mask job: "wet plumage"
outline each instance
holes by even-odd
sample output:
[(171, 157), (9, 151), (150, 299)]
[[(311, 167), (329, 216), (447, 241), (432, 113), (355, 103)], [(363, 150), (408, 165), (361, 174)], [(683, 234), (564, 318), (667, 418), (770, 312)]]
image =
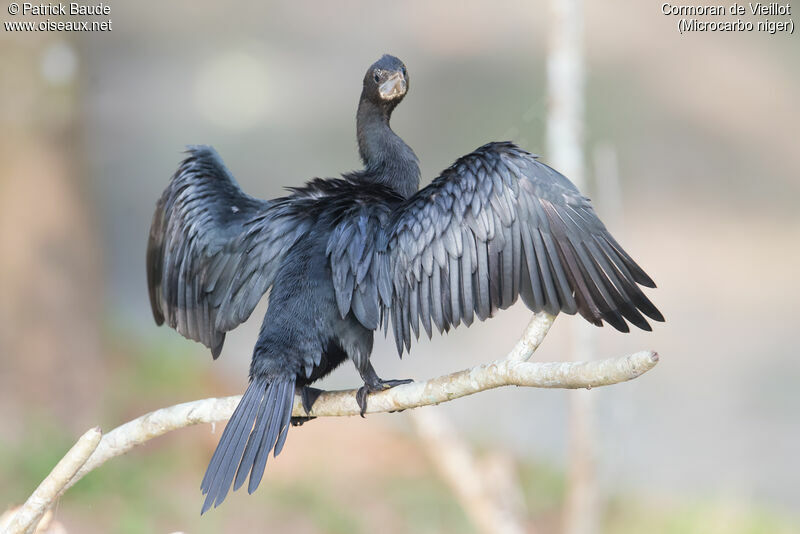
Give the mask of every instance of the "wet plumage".
[(278, 455), (287, 437), (296, 390), (308, 405), (316, 398), (308, 386), (350, 358), (365, 382), (357, 397), (364, 411), (369, 393), (403, 382), (380, 380), (370, 362), (375, 329), (391, 326), (400, 354), (420, 336), (485, 319), (521, 299), (533, 311), (577, 313), (599, 327), (605, 322), (626, 333), (630, 324), (649, 331), (648, 318), (662, 322), (663, 317), (638, 286), (656, 286), (614, 239), (596, 215), (590, 203), (569, 180), (511, 142), (489, 143), (462, 157), (419, 192), (419, 168), (415, 154), (389, 127), (390, 114), (408, 91), (408, 74), (399, 59), (385, 55), (366, 72), (357, 115), (358, 144), (365, 169), (332, 179), (316, 179), (278, 199), (263, 201), (244, 194), (212, 147), (191, 147), (158, 203), (151, 228), (147, 254), (147, 270), (151, 304), (157, 324), (167, 323), (186, 337), (203, 343), (218, 358), (226, 333), (247, 319), (263, 295), (270, 289), (269, 304), (252, 357), (249, 386), (220, 439), (201, 486), (206, 498), (202, 511), (223, 501), (232, 484), (235, 490), (249, 477), (248, 491), (254, 491), (262, 478), (268, 454)]

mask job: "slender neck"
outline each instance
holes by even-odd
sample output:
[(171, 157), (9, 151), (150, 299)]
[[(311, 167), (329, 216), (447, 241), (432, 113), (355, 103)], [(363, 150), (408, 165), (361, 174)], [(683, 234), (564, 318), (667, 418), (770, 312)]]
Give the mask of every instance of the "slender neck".
[(419, 186), (420, 171), (417, 158), (412, 149), (396, 134), (392, 131), (389, 124), (392, 108), (381, 107), (362, 96), (357, 113), (357, 136), (360, 156), (365, 166), (365, 171), (360, 175), (366, 180), (386, 185), (407, 199), (416, 192)]

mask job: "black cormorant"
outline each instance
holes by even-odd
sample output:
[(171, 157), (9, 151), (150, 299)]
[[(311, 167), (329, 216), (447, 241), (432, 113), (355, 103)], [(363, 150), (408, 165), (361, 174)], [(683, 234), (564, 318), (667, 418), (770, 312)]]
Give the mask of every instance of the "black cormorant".
[(206, 496), (202, 512), (223, 501), (232, 483), (237, 490), (249, 475), (249, 492), (259, 485), (269, 453), (279, 454), (287, 437), (296, 390), (308, 407), (317, 393), (308, 386), (350, 358), (365, 382), (357, 397), (364, 414), (368, 394), (405, 381), (381, 381), (370, 363), (374, 331), (390, 320), (399, 352), (407, 350), (422, 328), (426, 334), (485, 319), (513, 304), (519, 296), (531, 311), (577, 313), (599, 327), (605, 322), (627, 333), (628, 323), (650, 331), (644, 315), (659, 322), (663, 317), (638, 286), (656, 287), (653, 281), (620, 246), (597, 217), (588, 199), (565, 177), (510, 142), (491, 142), (460, 158), (419, 192), (420, 169), (414, 151), (389, 127), (391, 113), (409, 90), (409, 76), (402, 61), (386, 54), (366, 71), (357, 113), (357, 142), (364, 169), (332, 179), (315, 179), (282, 198), (266, 201), (245, 195), (211, 146), (191, 146), (157, 205), (150, 232), (147, 254), (148, 287), (156, 323), (166, 322), (185, 337), (204, 343), (218, 358), (227, 332), (247, 319), (265, 292), (271, 288), (268, 307), (252, 357), (250, 384), (225, 429), (200, 487)]

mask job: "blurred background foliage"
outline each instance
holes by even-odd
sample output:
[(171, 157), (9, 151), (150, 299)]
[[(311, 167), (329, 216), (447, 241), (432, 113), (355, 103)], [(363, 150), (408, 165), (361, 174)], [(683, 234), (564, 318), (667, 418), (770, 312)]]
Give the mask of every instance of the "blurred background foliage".
[[(21, 502), (82, 431), (98, 423), (106, 430), (146, 411), (191, 399), (242, 392), (263, 306), (230, 337), (220, 361), (212, 363), (206, 350), (151, 322), (144, 276), (145, 245), (152, 209), (187, 144), (213, 143), (248, 193), (269, 198), (313, 176), (328, 176), (359, 167), (354, 136), (355, 108), (365, 67), (386, 51), (401, 57), (409, 68), (412, 90), (393, 118), (393, 127), (418, 153), (426, 182), (457, 157), (490, 140), (511, 139), (548, 160), (544, 141), (547, 8), (545, 1), (337, 3), (274, 2), (208, 3), (111, 2), (112, 33), (0, 33), (0, 415), (0, 503)], [(678, 34), (674, 18), (662, 16), (657, 3), (613, 1), (586, 4), (588, 179), (611, 152), (618, 163), (621, 199), (587, 188), (612, 230), (660, 285), (650, 294), (669, 320), (650, 334), (597, 331), (597, 353), (605, 358), (651, 347), (663, 355), (657, 370), (629, 384), (595, 390), (605, 532), (615, 533), (784, 533), (800, 531), (800, 473), (796, 344), (799, 250), (800, 50), (796, 36), (757, 34)], [(292, 431), (289, 444), (253, 497), (237, 493), (218, 510), (199, 518), (199, 480), (219, 435), (204, 425), (161, 438), (93, 472), (62, 499), (55, 515), (71, 532), (246, 531), (255, 528), (281, 532), (470, 532), (472, 528), (449, 489), (436, 477), (404, 414), (314, 422)], [(564, 487), (566, 391), (503, 389), (439, 406), (478, 449), (507, 456), (517, 466), (526, 504), (537, 532), (558, 532)], [(520, 305), (492, 321), (417, 345), (410, 357), (398, 362), (390, 339), (377, 341), (374, 363), (381, 376), (424, 378), (502, 356), (512, 345), (529, 316)], [(537, 359), (562, 359), (570, 350), (568, 317), (560, 317)], [(326, 381), (325, 387), (355, 387), (358, 377), (347, 364)]]

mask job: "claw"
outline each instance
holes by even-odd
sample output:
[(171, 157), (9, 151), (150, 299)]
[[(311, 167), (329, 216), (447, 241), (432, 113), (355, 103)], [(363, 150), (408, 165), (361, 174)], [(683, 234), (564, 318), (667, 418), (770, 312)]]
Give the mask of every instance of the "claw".
[(381, 391), (405, 384), (413, 382), (412, 379), (383, 380), (378, 378), (375, 383), (371, 384), (366, 383), (357, 390), (356, 399), (360, 409), (360, 415), (363, 418), (367, 409), (367, 400), (368, 394)]
[(308, 386), (304, 386), (301, 392), (301, 399), (302, 405), (307, 414), (311, 412), (313, 405), (321, 394), (323, 393), (323, 390), (315, 388)]
[(360, 408), (360, 414), (363, 419), (367, 408), (367, 396), (369, 392), (368, 386), (366, 384), (359, 388), (356, 394), (356, 399), (358, 404)]

